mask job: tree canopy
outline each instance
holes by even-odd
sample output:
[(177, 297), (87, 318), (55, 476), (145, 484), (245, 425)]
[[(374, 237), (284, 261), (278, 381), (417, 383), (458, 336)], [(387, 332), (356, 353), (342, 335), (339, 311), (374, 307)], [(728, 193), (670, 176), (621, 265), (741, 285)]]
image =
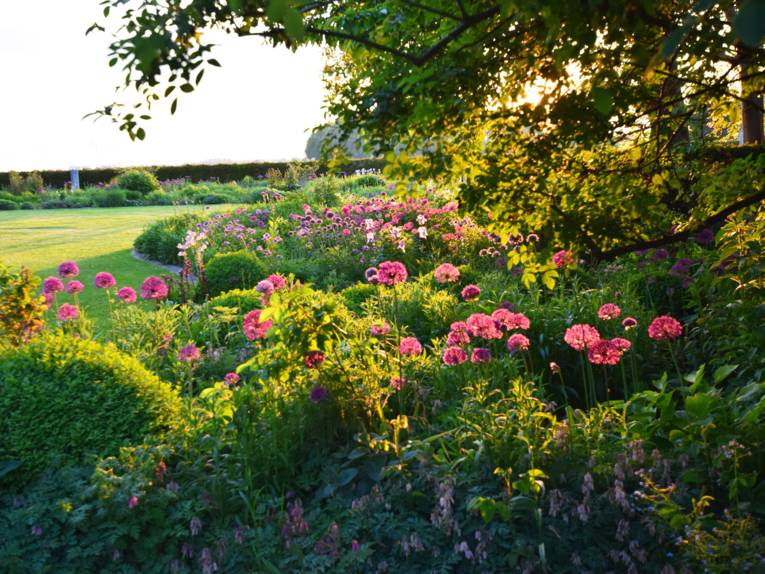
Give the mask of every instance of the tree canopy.
[(765, 88), (765, 1), (670, 0), (635, 2), (460, 0), (311, 1), (265, 0), (103, 0), (105, 17), (121, 21), (111, 48), (111, 65), (123, 65), (126, 86), (137, 88), (143, 99), (134, 110), (109, 106), (99, 113), (115, 120), (132, 137), (143, 138), (148, 109), (162, 98), (171, 98), (171, 112), (176, 109), (178, 93), (192, 93), (208, 66), (218, 66), (204, 32), (214, 27), (233, 34), (260, 36), (295, 49), (306, 43), (319, 43), (333, 50), (327, 67), (328, 111), (347, 139), (357, 130), (371, 153), (390, 154), (392, 172), (405, 181), (439, 177), (458, 186), (464, 208), (487, 212), (500, 230), (536, 230), (554, 244), (577, 246), (602, 259), (630, 249), (672, 241), (679, 232), (687, 234), (765, 197), (762, 165), (723, 162), (719, 170), (734, 183), (726, 190), (710, 180), (708, 146), (722, 142), (736, 142), (739, 124), (746, 142), (763, 143), (762, 93)]

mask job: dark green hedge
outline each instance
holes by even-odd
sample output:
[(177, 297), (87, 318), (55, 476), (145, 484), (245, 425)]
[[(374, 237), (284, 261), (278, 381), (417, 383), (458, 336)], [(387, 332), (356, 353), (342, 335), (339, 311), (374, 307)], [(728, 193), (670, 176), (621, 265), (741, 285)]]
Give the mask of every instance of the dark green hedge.
[[(197, 165), (163, 166), (146, 168), (154, 172), (158, 180), (176, 179), (185, 177), (194, 182), (216, 179), (222, 182), (241, 181), (245, 176), (258, 177), (264, 176), (269, 169), (285, 170), (290, 162), (255, 162), (253, 163)], [(80, 183), (82, 187), (108, 182), (124, 170), (116, 168), (104, 168), (100, 169), (85, 169), (80, 171)], [(385, 161), (381, 159), (351, 159), (337, 171), (348, 173), (361, 169), (382, 169), (385, 165)], [(48, 170), (40, 172), (47, 187), (64, 187), (70, 180), (70, 172), (66, 170)], [(9, 173), (0, 171), (0, 187), (9, 187)], [(319, 167), (319, 173), (325, 172), (324, 168)]]

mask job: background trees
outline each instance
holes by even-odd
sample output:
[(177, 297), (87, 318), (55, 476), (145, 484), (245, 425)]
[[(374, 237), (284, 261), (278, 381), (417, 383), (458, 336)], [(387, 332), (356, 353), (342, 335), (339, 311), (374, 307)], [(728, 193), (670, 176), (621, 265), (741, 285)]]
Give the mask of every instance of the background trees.
[[(741, 2), (670, 0), (651, 2), (535, 2), (435, 0), (355, 1), (212, 0), (128, 2), (104, 0), (105, 16), (120, 18), (122, 25), (112, 46), (112, 65), (123, 64), (127, 85), (137, 88), (144, 98), (140, 108), (125, 113), (112, 106), (100, 112), (112, 116), (131, 137), (145, 137), (139, 123), (145, 109), (161, 98), (191, 92), (203, 77), (205, 66), (218, 65), (202, 32), (212, 26), (239, 35), (257, 35), (294, 48), (305, 42), (324, 43), (336, 50), (327, 67), (328, 110), (345, 138), (360, 133), (370, 153), (391, 153), (391, 172), (406, 180), (439, 177), (458, 185), (465, 208), (489, 212), (498, 229), (536, 229), (550, 242), (581, 247), (600, 259), (628, 250), (672, 241), (676, 232), (690, 233), (718, 220), (728, 211), (757, 204), (765, 195), (762, 171), (753, 160), (737, 160), (707, 151), (711, 144), (737, 142), (740, 124), (744, 143), (763, 143), (763, 115), (765, 3), (759, 0)], [(723, 187), (709, 180), (710, 172), (721, 176), (730, 185)]]

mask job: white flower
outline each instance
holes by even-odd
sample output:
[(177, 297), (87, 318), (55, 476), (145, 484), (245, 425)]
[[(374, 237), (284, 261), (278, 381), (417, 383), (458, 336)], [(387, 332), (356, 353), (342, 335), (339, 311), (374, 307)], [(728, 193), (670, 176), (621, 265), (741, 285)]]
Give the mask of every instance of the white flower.
[(366, 235), (367, 244), (368, 243), (370, 243), (374, 241), (375, 237), (375, 233), (373, 232), (368, 232)]
[(422, 214), (419, 214), (417, 217), (417, 222), (419, 225), (423, 225), (427, 222), (427, 218)]
[(403, 252), (405, 252), (406, 244), (405, 240), (401, 239), (398, 244), (398, 248)]
[(427, 229), (425, 226), (419, 226), (416, 231), (418, 235), (421, 239), (426, 239), (428, 234)]

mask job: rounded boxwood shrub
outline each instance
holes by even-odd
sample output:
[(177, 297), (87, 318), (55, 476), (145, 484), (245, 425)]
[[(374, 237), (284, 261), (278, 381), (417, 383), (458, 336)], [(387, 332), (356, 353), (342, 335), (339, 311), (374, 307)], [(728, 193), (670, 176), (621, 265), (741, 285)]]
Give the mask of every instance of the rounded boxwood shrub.
[(127, 205), (127, 199), (126, 192), (121, 189), (110, 189), (96, 195), (95, 200), (96, 205), (103, 208), (112, 207), (121, 207)]
[(7, 210), (18, 210), (19, 206), (16, 202), (9, 200), (4, 199), (0, 199), (0, 211)]
[(21, 461), (23, 465), (10, 476), (21, 483), (51, 464), (77, 464), (85, 462), (89, 455), (115, 454), (120, 447), (142, 439), (147, 435), (160, 435), (174, 427), (180, 412), (180, 399), (173, 389), (148, 370), (136, 359), (120, 352), (113, 346), (62, 335), (38, 338), (26, 346), (0, 351), (0, 466), (11, 461)]
[(224, 204), (228, 202), (228, 198), (220, 194), (210, 194), (203, 197), (201, 203), (205, 205), (209, 205)]
[(178, 254), (178, 244), (183, 241), (188, 230), (201, 220), (201, 216), (191, 213), (187, 213), (162, 219), (151, 224), (134, 240), (134, 246), (137, 251), (150, 259), (167, 264), (180, 264), (181, 260)]
[(125, 171), (117, 176), (114, 181), (117, 187), (126, 190), (138, 192), (144, 195), (161, 189), (159, 182), (154, 174), (145, 170), (140, 170), (135, 169)]
[(234, 289), (248, 289), (253, 287), (261, 280), (271, 273), (257, 255), (249, 251), (241, 250), (236, 252), (216, 254), (209, 262), (205, 269), (210, 295), (216, 295)]

